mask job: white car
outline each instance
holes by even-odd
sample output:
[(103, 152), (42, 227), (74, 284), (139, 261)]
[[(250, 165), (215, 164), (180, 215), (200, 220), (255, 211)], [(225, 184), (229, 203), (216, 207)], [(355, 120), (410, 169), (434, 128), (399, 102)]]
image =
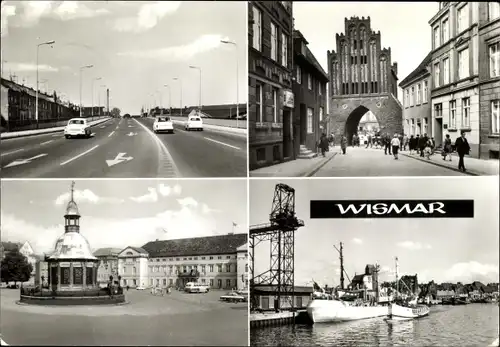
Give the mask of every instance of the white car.
[(90, 137), (92, 133), (89, 125), (86, 119), (84, 118), (73, 118), (68, 121), (67, 125), (64, 129), (64, 134), (66, 138), (76, 137), (79, 136), (83, 136), (88, 138)]
[(174, 133), (174, 129), (172, 120), (167, 116), (160, 116), (155, 119), (155, 121), (153, 125), (153, 129), (155, 133), (163, 132), (167, 132)]
[(145, 290), (146, 288), (142, 286), (138, 286), (137, 285), (136, 290)]
[(229, 302), (247, 302), (248, 300), (248, 296), (246, 295), (241, 295), (236, 292), (230, 292), (220, 297), (220, 301)]
[(185, 292), (190, 293), (208, 293), (209, 291), (209, 287), (203, 284), (191, 282), (187, 283), (184, 289)]
[(189, 131), (193, 129), (202, 131), (203, 129), (203, 122), (201, 117), (197, 116), (192, 116), (190, 117), (189, 117), (185, 125), (185, 130)]

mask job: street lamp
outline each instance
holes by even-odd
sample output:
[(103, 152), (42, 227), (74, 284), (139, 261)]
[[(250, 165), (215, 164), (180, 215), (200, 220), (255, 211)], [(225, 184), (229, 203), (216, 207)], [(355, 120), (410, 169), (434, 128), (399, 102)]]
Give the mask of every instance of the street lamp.
[(36, 57), (36, 96), (35, 115), (35, 119), (37, 123), (38, 121), (39, 116), (38, 107), (38, 99), (39, 79), (39, 69), (38, 65), (39, 59), (39, 47), (45, 45), (51, 45), (55, 43), (54, 39), (53, 41), (49, 41), (37, 44)]
[(97, 81), (102, 80), (102, 77), (98, 77), (93, 79), (92, 78), (91, 87), (91, 112), (90, 116), (93, 117), (94, 111), (93, 113), (94, 101), (94, 82)]
[(179, 81), (180, 85), (180, 115), (182, 118), (182, 81), (181, 79), (176, 77), (177, 78), (173, 78), (173, 80), (175, 80)]
[(202, 71), (200, 67), (194, 66), (188, 66), (192, 69), (197, 69), (199, 72), (199, 109), (201, 112), (202, 102)]
[(79, 89), (80, 99), (80, 117), (82, 117), (82, 106), (83, 108), (82, 99), (82, 71), (85, 69), (91, 68), (94, 66), (92, 65), (88, 65), (80, 67), (79, 81), (80, 83)]
[(239, 111), (239, 83), (238, 72), (239, 68), (238, 61), (238, 47), (236, 43), (231, 41), (225, 40), (221, 40), (221, 43), (227, 44), (234, 45), (234, 46), (236, 50), (236, 95), (237, 93), (236, 100), (236, 112), (237, 110), (236, 119), (236, 126), (238, 129)]
[(166, 84), (165, 83), (164, 87), (168, 88), (169, 98), (169, 104), (170, 116), (172, 115), (171, 104), (171, 93), (170, 86)]

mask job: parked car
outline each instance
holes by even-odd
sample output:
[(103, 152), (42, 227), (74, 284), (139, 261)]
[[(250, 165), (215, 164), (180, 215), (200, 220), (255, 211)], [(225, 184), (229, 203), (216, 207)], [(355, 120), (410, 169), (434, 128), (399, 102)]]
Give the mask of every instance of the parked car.
[(209, 292), (209, 287), (203, 284), (192, 282), (188, 282), (184, 288), (184, 291), (188, 293), (205, 293)]
[(161, 116), (156, 118), (153, 125), (153, 129), (155, 133), (163, 132), (167, 132), (174, 133), (174, 129), (172, 120), (167, 116)]
[(136, 290), (145, 290), (146, 288), (142, 286), (138, 286), (137, 285)]
[(130, 113), (129, 115), (128, 113), (124, 115), (123, 118), (131, 118)]
[(220, 301), (229, 302), (245, 302), (248, 300), (248, 296), (238, 294), (237, 292), (228, 292), (227, 294), (220, 297)]
[(89, 138), (91, 135), (91, 130), (89, 125), (86, 119), (84, 118), (73, 118), (68, 121), (67, 125), (64, 129), (64, 134), (66, 138), (68, 138), (82, 136)]
[(203, 129), (203, 122), (200, 116), (190, 116), (187, 121), (185, 126), (185, 130), (189, 131), (193, 129), (202, 131)]

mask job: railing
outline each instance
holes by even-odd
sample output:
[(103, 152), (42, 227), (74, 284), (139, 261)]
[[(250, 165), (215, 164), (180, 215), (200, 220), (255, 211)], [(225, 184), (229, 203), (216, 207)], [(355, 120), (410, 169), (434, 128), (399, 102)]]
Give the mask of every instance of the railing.
[[(68, 118), (46, 119), (40, 119), (37, 121), (33, 119), (13, 120), (8, 120), (4, 122), (1, 126), (1, 132), (9, 132), (31, 130), (45, 129), (50, 128), (64, 126), (66, 125), (69, 119), (74, 117), (70, 117)], [(91, 117), (85, 117), (88, 121), (92, 121), (100, 119), (106, 116), (95, 116)]]
[(22, 287), (20, 291), (20, 296), (43, 297), (98, 297), (114, 295), (119, 295), (123, 294), (123, 287), (107, 288), (86, 289), (78, 290), (53, 290), (46, 287), (42, 288), (39, 286), (34, 286), (32, 287)]

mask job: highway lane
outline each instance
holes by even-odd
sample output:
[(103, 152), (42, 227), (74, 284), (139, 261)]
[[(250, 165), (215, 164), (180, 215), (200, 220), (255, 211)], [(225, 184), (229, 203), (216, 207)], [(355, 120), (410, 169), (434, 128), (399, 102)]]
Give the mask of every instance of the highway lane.
[(155, 134), (151, 131), (153, 119), (112, 119), (92, 128), (93, 136), (89, 139), (65, 139), (62, 133), (40, 135), (0, 141), (0, 151), (1, 178), (106, 178), (199, 177), (246, 177), (246, 138), (206, 131), (196, 133), (183, 131), (178, 125), (174, 134)]

